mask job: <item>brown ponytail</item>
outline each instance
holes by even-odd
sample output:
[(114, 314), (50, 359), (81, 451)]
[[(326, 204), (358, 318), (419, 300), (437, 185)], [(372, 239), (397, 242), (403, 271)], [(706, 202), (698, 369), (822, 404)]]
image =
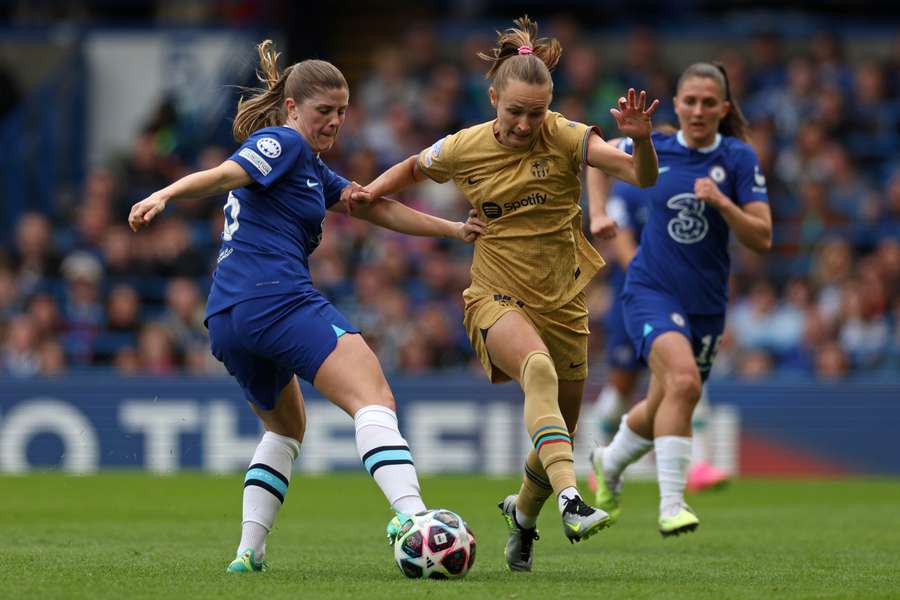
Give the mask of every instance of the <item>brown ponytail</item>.
[(517, 27), (498, 32), (497, 45), (487, 54), (479, 52), (478, 57), (492, 64), (485, 77), (492, 80), (492, 85), (498, 93), (503, 90), (510, 79), (516, 80), (531, 84), (548, 84), (552, 90), (553, 83), (550, 73), (556, 66), (563, 50), (556, 38), (537, 38), (538, 25), (526, 15), (513, 21)]
[(237, 111), (232, 128), (234, 138), (239, 142), (243, 141), (256, 130), (266, 127), (282, 124), (286, 121), (283, 104), (285, 98), (290, 97), (299, 102), (324, 89), (348, 88), (346, 80), (338, 68), (326, 61), (312, 59), (296, 63), (279, 72), (277, 63), (280, 53), (276, 52), (273, 41), (267, 39), (257, 45), (260, 66), (257, 72), (257, 79), (267, 87), (263, 88), (252, 88), (244, 90), (254, 93), (248, 98), (241, 98), (238, 103)]
[(679, 92), (683, 81), (692, 77), (698, 77), (712, 79), (716, 81), (722, 91), (724, 99), (730, 103), (730, 109), (728, 113), (721, 121), (718, 129), (719, 133), (737, 138), (749, 143), (749, 124), (742, 112), (736, 98), (731, 95), (730, 85), (725, 67), (720, 63), (700, 63), (692, 64), (682, 73), (678, 80), (676, 88)]

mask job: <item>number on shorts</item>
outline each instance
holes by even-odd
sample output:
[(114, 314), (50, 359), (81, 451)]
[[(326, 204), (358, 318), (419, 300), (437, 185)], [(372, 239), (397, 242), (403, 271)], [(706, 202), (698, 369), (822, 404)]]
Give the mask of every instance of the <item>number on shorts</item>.
[(717, 353), (723, 336), (718, 334), (714, 340), (712, 335), (705, 335), (701, 340), (702, 347), (699, 353), (696, 357), (696, 362), (701, 372), (705, 372), (709, 371)]

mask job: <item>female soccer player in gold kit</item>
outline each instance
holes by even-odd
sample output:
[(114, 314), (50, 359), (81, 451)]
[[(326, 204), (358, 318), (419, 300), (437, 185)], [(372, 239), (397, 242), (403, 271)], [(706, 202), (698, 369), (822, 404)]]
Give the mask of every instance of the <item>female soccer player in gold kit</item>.
[(523, 388), (525, 421), (533, 446), (526, 460), (524, 481), (518, 494), (507, 497), (500, 505), (511, 529), (505, 555), (511, 570), (531, 570), (536, 517), (551, 492), (557, 497), (565, 534), (572, 541), (583, 540), (609, 525), (608, 514), (585, 504), (577, 491), (571, 442), (577, 422), (587, 370), (588, 317), (583, 288), (604, 262), (582, 234), (579, 173), (584, 163), (617, 178), (644, 187), (654, 185), (659, 171), (651, 139), (651, 117), (659, 102), (646, 106), (646, 93), (630, 90), (611, 111), (623, 135), (636, 141), (632, 156), (606, 143), (596, 129), (549, 110), (553, 88), (550, 72), (562, 53), (558, 40), (537, 37), (537, 24), (525, 17), (515, 21), (516, 27), (498, 34), (497, 46), (488, 54), (479, 55), (489, 63), (490, 99), (498, 118), (446, 136), (418, 154), (393, 166), (352, 198), (360, 202), (395, 193), (427, 178), (440, 183), (452, 180), (489, 225), (475, 247), (470, 286), (465, 292), (465, 325), (474, 348), (492, 382), (515, 380)]

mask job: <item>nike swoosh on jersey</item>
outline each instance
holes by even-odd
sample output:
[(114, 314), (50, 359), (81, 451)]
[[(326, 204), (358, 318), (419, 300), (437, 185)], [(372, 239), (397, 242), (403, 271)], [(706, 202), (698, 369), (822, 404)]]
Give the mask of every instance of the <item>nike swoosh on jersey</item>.
[(318, 186), (320, 184), (317, 182), (313, 182), (312, 180), (308, 179), (306, 181), (307, 186), (311, 188)]
[(670, 170), (670, 167), (668, 166), (660, 166), (658, 169), (658, 173), (661, 174), (666, 172)]

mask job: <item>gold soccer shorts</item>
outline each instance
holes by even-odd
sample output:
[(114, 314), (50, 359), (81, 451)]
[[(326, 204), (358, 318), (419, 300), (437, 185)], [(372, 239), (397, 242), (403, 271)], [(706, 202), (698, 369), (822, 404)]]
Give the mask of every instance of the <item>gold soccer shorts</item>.
[(500, 293), (475, 293), (467, 289), (463, 295), (465, 303), (464, 324), (475, 352), (492, 383), (502, 383), (512, 378), (493, 365), (489, 357), (485, 341), (489, 330), (501, 316), (511, 311), (519, 312), (534, 328), (546, 346), (553, 361), (560, 380), (579, 381), (587, 378), (588, 314), (583, 290), (566, 304), (550, 312), (540, 313), (532, 309), (516, 298)]

